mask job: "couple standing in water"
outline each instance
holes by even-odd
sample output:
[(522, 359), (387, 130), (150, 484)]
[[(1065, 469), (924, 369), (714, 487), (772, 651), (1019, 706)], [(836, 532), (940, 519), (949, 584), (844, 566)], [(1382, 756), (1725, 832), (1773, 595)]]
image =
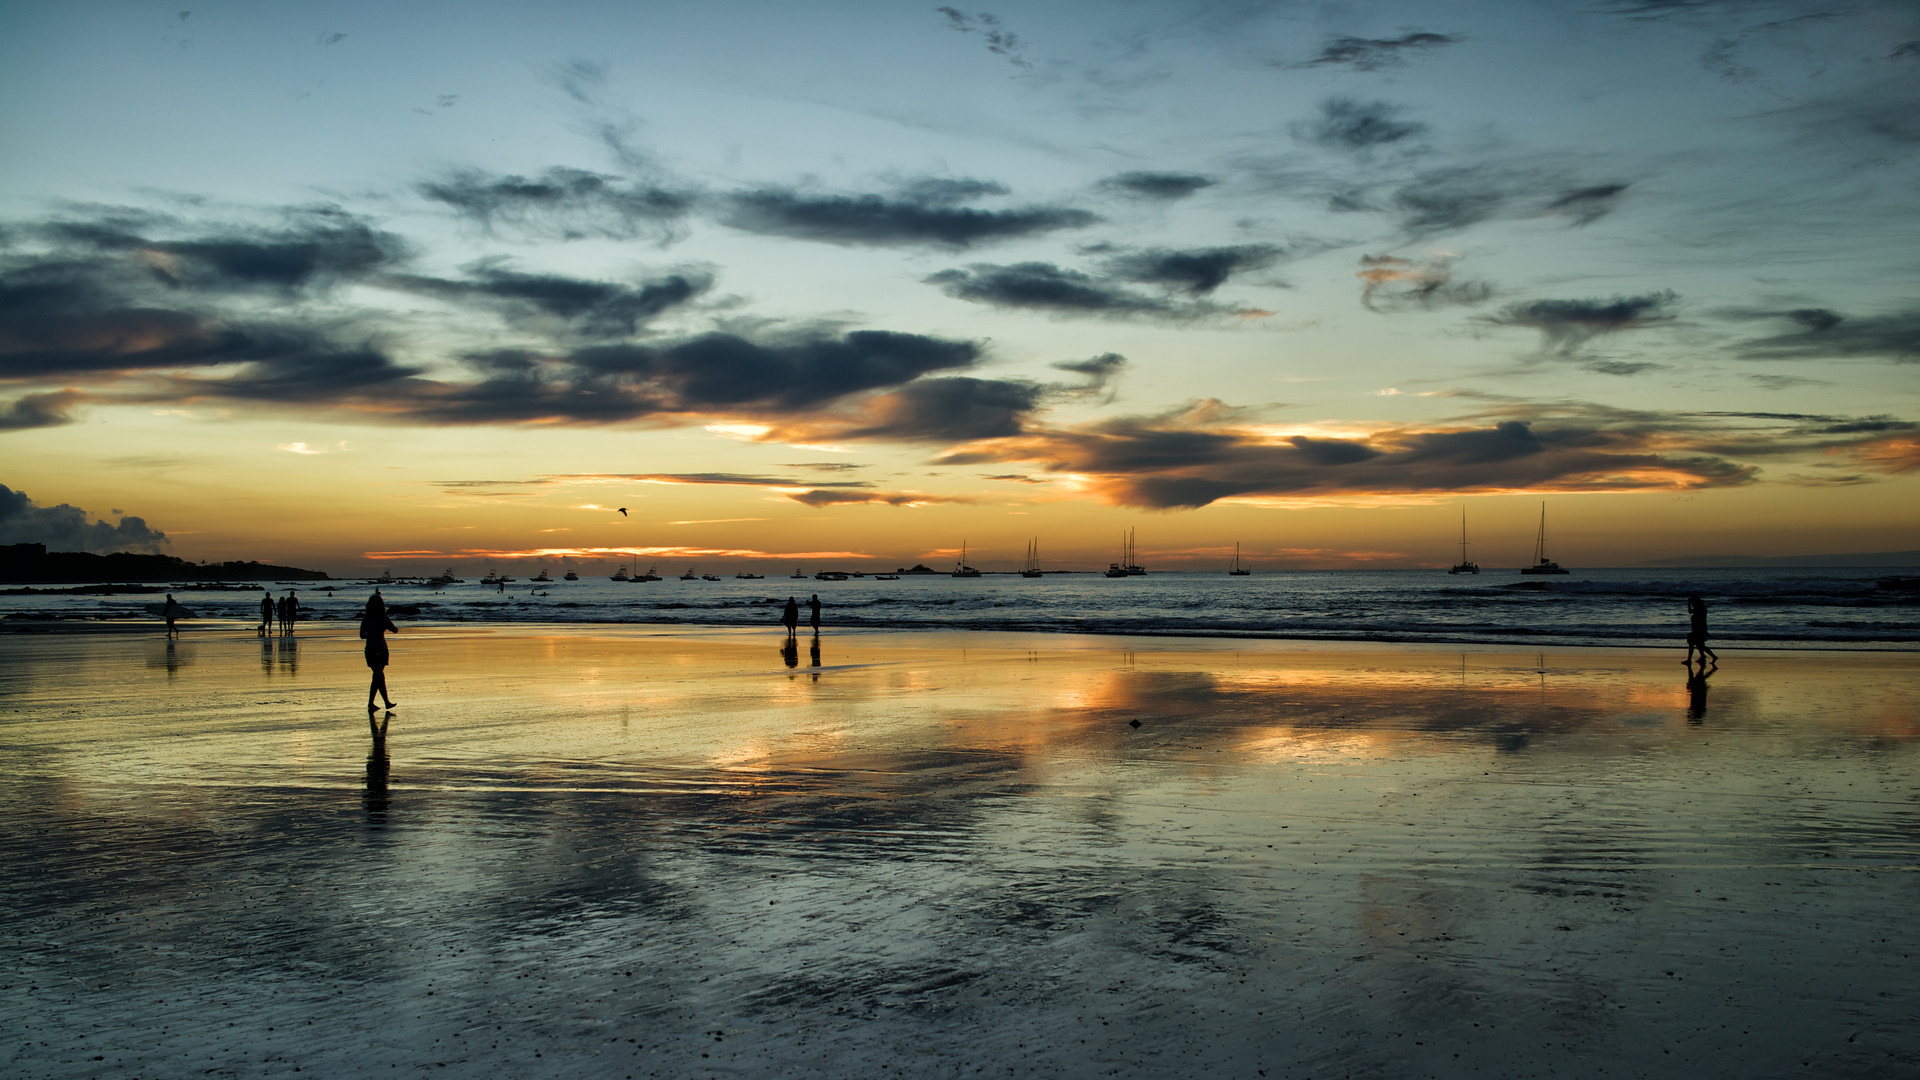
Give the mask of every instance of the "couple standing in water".
[[(785, 606), (782, 620), (787, 630), (788, 639), (796, 637), (799, 618), (799, 603), (791, 595)], [(810, 610), (810, 620), (811, 628), (817, 637), (821, 628), (821, 619), (822, 603), (814, 593), (807, 605)]]

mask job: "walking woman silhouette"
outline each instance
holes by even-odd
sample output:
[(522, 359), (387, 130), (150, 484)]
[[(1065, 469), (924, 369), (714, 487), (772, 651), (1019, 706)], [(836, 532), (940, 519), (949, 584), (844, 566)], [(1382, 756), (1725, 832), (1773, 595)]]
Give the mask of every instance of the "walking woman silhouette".
[(377, 590), (368, 600), (359, 629), (359, 636), (365, 640), (365, 660), (372, 672), (367, 707), (369, 712), (375, 711), (375, 693), (384, 701), (384, 708), (391, 709), (395, 707), (386, 686), (385, 669), (389, 661), (389, 651), (384, 638), (385, 633), (399, 631), (387, 615), (383, 598)]

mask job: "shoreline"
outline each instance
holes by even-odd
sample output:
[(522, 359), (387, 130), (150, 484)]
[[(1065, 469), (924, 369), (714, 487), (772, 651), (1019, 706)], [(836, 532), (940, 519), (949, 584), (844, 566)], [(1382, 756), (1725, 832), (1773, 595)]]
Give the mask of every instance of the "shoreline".
[[(1641, 653), (1686, 649), (1684, 629), (1676, 631), (1672, 642), (1531, 640), (1535, 635), (1516, 633), (1495, 641), (1381, 636), (1347, 637), (1230, 631), (1150, 630), (1106, 631), (1082, 628), (1050, 630), (918, 625), (914, 626), (848, 626), (823, 628), (829, 636), (946, 634), (1028, 636), (1046, 641), (1079, 637), (1108, 641), (1130, 639), (1175, 642), (1272, 643), (1291, 647), (1320, 646), (1348, 650), (1378, 647), (1392, 650), (1501, 652), (1626, 650)], [(762, 628), (719, 623), (616, 621), (475, 621), (405, 622), (401, 631), (501, 633), (531, 633), (535, 636), (602, 636), (633, 632), (650, 636), (782, 636), (778, 624)], [(0, 619), (0, 635), (115, 635), (164, 634), (164, 625), (148, 619)], [(1713, 638), (1715, 650), (1750, 655), (1770, 653), (1797, 654), (1870, 653), (1878, 655), (1920, 654), (1920, 643), (1873, 643), (1851, 642), (1773, 644), (1731, 638)], [(182, 639), (261, 639), (257, 624), (231, 620), (196, 619), (179, 623)], [(328, 630), (350, 625), (346, 619), (306, 619), (294, 637), (346, 637)]]

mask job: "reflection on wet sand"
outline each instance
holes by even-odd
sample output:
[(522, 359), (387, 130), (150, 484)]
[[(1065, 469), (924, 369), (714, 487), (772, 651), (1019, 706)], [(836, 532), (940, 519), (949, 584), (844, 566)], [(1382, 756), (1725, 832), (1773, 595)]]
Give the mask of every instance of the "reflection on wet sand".
[(0, 641), (2, 857), (20, 868), (0, 915), (20, 978), (1, 992), (23, 1073), (77, 1074), (94, 1053), (145, 1074), (179, 1062), (248, 1076), (297, 1066), (323, 1076), (416, 1069), (460, 1075), (692, 1075), (709, 1068), (753, 1075), (992, 1074), (1006, 1067), (1067, 1075), (1767, 1074), (1790, 1061), (1824, 1073), (1882, 1074), (1920, 1051), (1904, 1004), (1915, 994), (1916, 665), (1903, 657), (1740, 657), (1713, 675), (1713, 705), (1661, 655), (1313, 651), (928, 635), (835, 635), (832, 667), (756, 636), (421, 633), (393, 646), (422, 681), (403, 718), (358, 727), (364, 672), (357, 640), (310, 635), (297, 670), (207, 640), (192, 668), (148, 668), (127, 642)]

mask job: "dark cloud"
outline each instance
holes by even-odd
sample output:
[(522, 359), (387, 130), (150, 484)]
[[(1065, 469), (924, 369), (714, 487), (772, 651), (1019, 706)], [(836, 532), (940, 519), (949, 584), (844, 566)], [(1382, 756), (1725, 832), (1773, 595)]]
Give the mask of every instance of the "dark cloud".
[(869, 467), (868, 465), (843, 462), (806, 462), (802, 463), (786, 463), (784, 467), (801, 468), (832, 472), (841, 472), (861, 469)]
[(0, 404), (0, 431), (11, 431), (64, 425), (73, 422), (71, 410), (85, 399), (78, 391), (63, 390), (45, 393), (23, 395), (11, 402)]
[(1363, 71), (1375, 71), (1404, 62), (1404, 54), (1431, 49), (1460, 42), (1461, 37), (1427, 32), (1410, 32), (1398, 38), (1382, 39), (1343, 36), (1329, 39), (1314, 58), (1305, 62), (1304, 66), (1340, 65)]
[(1209, 294), (1236, 273), (1270, 266), (1282, 256), (1283, 249), (1269, 245), (1242, 245), (1227, 247), (1181, 250), (1156, 249), (1126, 254), (1108, 260), (1105, 265), (1109, 275), (1126, 281), (1159, 285), (1194, 296)]
[(1159, 509), (1195, 508), (1227, 498), (1282, 498), (1509, 490), (1584, 491), (1685, 490), (1745, 485), (1758, 479), (1758, 466), (1739, 457), (1815, 453), (1838, 446), (1888, 472), (1905, 461), (1907, 433), (1825, 435), (1772, 424), (1742, 427), (1680, 414), (1632, 413), (1593, 407), (1554, 408), (1512, 405), (1476, 422), (1432, 429), (1387, 429), (1359, 438), (1268, 435), (1219, 402), (1204, 402), (1158, 416), (1126, 417), (1065, 429), (1031, 428), (1020, 436), (965, 447), (941, 457), (941, 463), (1032, 462), (1048, 472), (1088, 477), (1092, 490), (1113, 504)]
[(823, 507), (839, 505), (872, 504), (905, 507), (936, 504), (970, 504), (974, 500), (962, 497), (938, 496), (918, 493), (856, 492), (832, 490), (810, 490), (786, 495), (788, 499), (808, 506)]
[(1010, 189), (998, 182), (967, 178), (925, 177), (906, 181), (900, 185), (900, 191), (908, 198), (931, 205), (955, 205), (984, 197), (1003, 196), (1010, 193)]
[(1437, 258), (1419, 261), (1393, 256), (1363, 255), (1360, 260), (1361, 270), (1355, 274), (1364, 282), (1361, 303), (1369, 309), (1384, 313), (1414, 310), (1431, 310), (1449, 306), (1481, 304), (1492, 296), (1492, 287), (1484, 282), (1455, 279), (1450, 258)]
[(1046, 262), (1030, 262), (1011, 265), (975, 264), (966, 269), (947, 269), (923, 279), (956, 299), (995, 306), (1094, 315), (1174, 315), (1178, 309), (1166, 300), (1130, 291), (1101, 278)]
[(424, 197), (444, 204), (489, 232), (506, 227), (535, 235), (569, 240), (587, 238), (633, 239), (648, 236), (664, 243), (680, 236), (681, 222), (697, 205), (698, 197), (694, 192), (568, 168), (552, 168), (536, 178), (489, 174), (476, 169), (457, 170), (439, 180), (420, 183), (416, 188)]
[(157, 553), (169, 541), (163, 532), (149, 528), (141, 517), (121, 516), (117, 525), (92, 519), (81, 509), (64, 503), (49, 507), (36, 504), (25, 493), (0, 485), (0, 544), (43, 543), (49, 551), (82, 551), (102, 554), (121, 551)]
[(1085, 376), (1089, 379), (1086, 385), (1064, 388), (1062, 392), (1072, 394), (1097, 394), (1108, 389), (1129, 361), (1122, 355), (1117, 353), (1108, 353), (1082, 360), (1057, 362), (1051, 365), (1054, 369)]
[(1663, 370), (1665, 365), (1649, 362), (1626, 361), (1611, 359), (1590, 359), (1581, 362), (1579, 366), (1584, 369), (1595, 373), (1626, 377), (1656, 370)]
[(1295, 137), (1322, 147), (1352, 152), (1363, 152), (1401, 142), (1427, 131), (1426, 124), (1399, 119), (1401, 107), (1382, 101), (1365, 102), (1342, 97), (1323, 100), (1318, 118), (1294, 126)]
[(1511, 185), (1513, 178), (1478, 166), (1441, 169), (1420, 174), (1394, 191), (1391, 198), (1392, 205), (1400, 214), (1403, 228), (1416, 235), (1460, 228), (1497, 216), (1512, 199)]
[(1009, 380), (986, 380), (967, 377), (945, 377), (919, 380), (871, 400), (860, 425), (834, 433), (837, 438), (876, 439), (917, 442), (957, 442), (1011, 436), (1023, 431), (1025, 419), (1039, 406), (1049, 389), (1038, 384)]
[(511, 323), (538, 329), (555, 329), (589, 338), (613, 338), (629, 336), (654, 317), (692, 301), (710, 288), (713, 280), (706, 273), (677, 273), (632, 285), (609, 283), (549, 274), (526, 274), (507, 269), (500, 260), (486, 260), (466, 267), (467, 281), (414, 276), (396, 276), (387, 280), (392, 284), (495, 310)]
[(543, 422), (611, 423), (667, 414), (721, 413), (775, 417), (806, 415), (851, 397), (905, 384), (927, 373), (970, 366), (980, 355), (974, 343), (883, 331), (854, 331), (837, 337), (805, 333), (760, 343), (736, 335), (713, 333), (675, 342), (589, 346), (554, 357), (513, 350), (468, 355), (464, 361), (480, 378), (467, 382), (415, 380), (395, 391), (396, 398), (383, 407), (417, 420), (449, 424)]
[(1673, 320), (1671, 310), (1678, 301), (1677, 293), (1668, 290), (1632, 297), (1615, 297), (1609, 300), (1543, 300), (1511, 304), (1497, 314), (1480, 318), (1491, 325), (1526, 327), (1540, 330), (1545, 348), (1563, 355), (1570, 354), (1595, 336), (1654, 325)]
[(1567, 193), (1549, 202), (1545, 208), (1546, 214), (1572, 217), (1575, 227), (1587, 225), (1611, 212), (1629, 185), (1617, 183), (1610, 183), (1581, 188)]
[(950, 6), (943, 6), (933, 9), (944, 17), (947, 27), (961, 33), (980, 33), (988, 51), (1005, 58), (1013, 65), (1024, 70), (1032, 70), (1032, 65), (1022, 56), (1018, 37), (1007, 29), (997, 16), (986, 12), (970, 15)]
[(362, 279), (407, 258), (407, 246), (400, 238), (336, 207), (311, 207), (289, 211), (287, 224), (277, 227), (250, 228), (230, 225), (208, 230), (184, 229), (192, 235), (170, 238), (155, 233), (182, 230), (180, 224), (146, 216), (109, 212), (92, 218), (53, 220), (36, 230), (75, 257), (113, 255), (135, 264), (157, 281), (182, 290), (213, 293), (266, 289), (288, 294), (325, 288)]
[(1845, 316), (1825, 308), (1805, 308), (1782, 312), (1757, 314), (1783, 319), (1796, 325), (1793, 331), (1747, 341), (1736, 346), (1736, 352), (1743, 358), (1761, 360), (1873, 359), (1904, 363), (1920, 362), (1920, 308), (1878, 316)]
[(1920, 40), (1915, 40), (1902, 43), (1889, 52), (1889, 60), (1920, 60)]
[(734, 194), (721, 221), (743, 231), (846, 245), (884, 246), (923, 245), (965, 248), (979, 243), (1030, 236), (1088, 226), (1100, 220), (1088, 211), (1056, 206), (1031, 206), (996, 211), (955, 205), (951, 191), (917, 194), (911, 184), (897, 196), (809, 194), (790, 189), (768, 188)]
[(1182, 199), (1219, 182), (1215, 178), (1194, 174), (1141, 171), (1132, 171), (1109, 177), (1100, 182), (1102, 188), (1135, 197), (1168, 201)]
[(404, 394), (404, 382), (420, 374), (420, 369), (400, 364), (370, 343), (357, 346), (338, 342), (312, 330), (282, 329), (256, 342), (266, 356), (245, 361), (231, 374), (213, 378), (185, 375), (169, 376), (165, 396), (176, 398), (214, 397), (271, 403), (329, 405), (353, 402), (379, 409), (391, 396)]
[(371, 346), (338, 344), (328, 330), (287, 322), (230, 320), (196, 308), (162, 306), (165, 296), (154, 297), (152, 282), (123, 262), (52, 260), (29, 263), (0, 273), (0, 379), (15, 380), (103, 376), (153, 370), (226, 365), (254, 365), (257, 370), (325, 367), (344, 357), (347, 365), (384, 364), (387, 379), (412, 373), (383, 359), (373, 360)]

